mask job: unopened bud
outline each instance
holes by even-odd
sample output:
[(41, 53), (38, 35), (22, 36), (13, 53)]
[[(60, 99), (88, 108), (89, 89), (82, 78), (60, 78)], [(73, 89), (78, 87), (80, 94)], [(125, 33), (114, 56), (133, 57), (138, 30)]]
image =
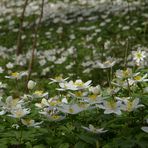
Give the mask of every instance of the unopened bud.
[(36, 86), (36, 82), (35, 82), (31, 80), (30, 79), (27, 85), (28, 89), (32, 89)]

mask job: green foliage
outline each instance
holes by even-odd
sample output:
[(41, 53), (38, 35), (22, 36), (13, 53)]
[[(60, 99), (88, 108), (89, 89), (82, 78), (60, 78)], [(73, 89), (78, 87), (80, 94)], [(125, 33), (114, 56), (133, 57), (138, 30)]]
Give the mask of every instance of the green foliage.
[[(63, 16), (57, 24), (58, 16), (45, 19), (41, 24), (38, 31), (37, 45), (32, 68), (31, 78), (36, 84), (33, 89), (28, 90), (26, 84), (26, 75), (20, 78), (5, 78), (16, 74), (15, 72), (21, 73), (28, 70), (28, 65), (30, 61), (30, 52), (32, 48), (32, 43), (34, 31), (34, 21), (38, 18), (38, 14), (33, 14), (25, 18), (25, 23), (29, 24), (23, 27), (23, 34), (26, 38), (22, 40), (21, 46), (22, 48), (22, 54), (15, 56), (15, 47), (18, 33), (15, 31), (19, 26), (19, 18), (15, 15), (6, 14), (0, 15), (0, 72), (0, 101), (0, 129), (0, 148), (94, 148), (148, 148), (148, 134), (141, 127), (147, 127), (148, 111), (148, 91), (147, 74), (148, 70), (147, 65), (147, 57), (143, 58), (147, 53), (148, 46), (147, 42), (148, 38), (148, 29), (147, 22), (148, 4), (146, 3), (137, 6), (130, 10), (126, 8), (118, 13), (111, 12), (110, 10), (100, 11), (97, 9), (92, 9), (89, 15), (89, 4), (83, 4), (78, 13), (72, 9), (70, 13), (62, 12), (62, 4), (55, 0), (49, 2), (55, 2), (60, 5), (59, 10), (67, 20), (65, 21)], [(51, 78), (62, 75), (62, 78), (71, 77), (66, 81), (61, 81), (69, 83), (70, 80), (81, 80), (85, 81), (92, 80), (91, 85), (85, 88), (84, 83), (76, 84), (76, 81), (73, 81), (73, 87), (77, 85), (78, 90), (65, 89), (69, 86), (63, 87), (64, 91), (57, 91), (60, 87), (59, 83), (49, 84)], [(132, 59), (133, 51), (137, 52), (139, 48), (145, 52), (141, 61), (143, 65), (139, 65)], [(64, 106), (62, 102), (66, 97), (69, 105), (77, 105), (77, 108), (83, 110), (75, 114), (75, 108), (66, 109), (60, 112), (59, 107)], [(27, 113), (23, 116), (19, 116), (20, 112), (14, 113), (20, 106), (24, 109), (29, 109)], [(90, 91), (91, 86), (99, 86), (99, 93), (94, 93)], [(114, 66), (110, 66), (112, 61), (109, 61), (110, 57), (116, 62)], [(118, 102), (116, 96), (122, 103), (119, 109), (116, 103)], [(138, 98), (139, 100), (138, 104), (132, 102)], [(126, 71), (129, 67), (133, 73), (130, 76), (130, 71)], [(40, 102), (41, 108), (34, 106)], [(23, 103), (17, 102), (17, 99), (25, 101)], [(117, 75), (117, 70), (121, 70), (121, 73)], [(91, 106), (85, 109), (86, 104)], [(105, 132), (99, 131), (102, 127)], [(66, 22), (72, 20), (71, 24)], [(7, 25), (14, 22), (14, 25)], [(53, 96), (59, 97), (57, 100)], [(12, 103), (9, 97), (12, 97)], [(63, 117), (61, 120), (57, 117)], [(62, 61), (65, 57), (66, 61)], [(99, 65), (103, 64), (103, 68)], [(96, 103), (96, 95), (98, 99)], [(25, 120), (23, 124), (22, 119)]]

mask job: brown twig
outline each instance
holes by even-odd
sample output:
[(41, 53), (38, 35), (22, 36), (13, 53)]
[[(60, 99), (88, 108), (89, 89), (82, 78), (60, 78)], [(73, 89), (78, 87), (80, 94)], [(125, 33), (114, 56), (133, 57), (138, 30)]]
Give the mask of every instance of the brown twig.
[(35, 28), (34, 35), (33, 43), (32, 48), (32, 52), (30, 62), (29, 61), (28, 74), (26, 84), (26, 91), (27, 89), (27, 84), (31, 76), (33, 64), (35, 55), (35, 51), (37, 43), (37, 38), (38, 30), (40, 26), (43, 15), (44, 5), (44, 1), (46, 0), (42, 0), (41, 9), (41, 14), (40, 12), (39, 20)]
[(23, 5), (23, 9), (20, 19), (20, 23), (18, 35), (17, 40), (17, 44), (16, 53), (18, 56), (21, 52), (21, 50), (22, 46), (21, 48), (22, 38), (23, 26), (25, 15), (26, 8), (28, 4), (29, 0), (25, 0), (24, 7)]

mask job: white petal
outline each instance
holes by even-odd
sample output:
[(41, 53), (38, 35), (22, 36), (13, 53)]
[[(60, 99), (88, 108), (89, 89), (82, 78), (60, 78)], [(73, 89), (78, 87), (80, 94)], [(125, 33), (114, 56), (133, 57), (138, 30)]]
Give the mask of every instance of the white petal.
[(148, 127), (143, 127), (141, 128), (144, 132), (148, 133)]

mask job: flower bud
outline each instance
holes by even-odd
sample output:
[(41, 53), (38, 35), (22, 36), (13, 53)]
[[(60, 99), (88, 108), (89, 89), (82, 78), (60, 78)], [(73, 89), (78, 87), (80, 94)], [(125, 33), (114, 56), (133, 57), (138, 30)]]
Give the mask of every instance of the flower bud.
[(35, 82), (31, 80), (30, 79), (27, 85), (28, 89), (32, 89), (36, 86), (36, 82)]
[(89, 91), (93, 92), (92, 93), (97, 95), (100, 94), (101, 89), (99, 85), (95, 87), (90, 87)]

